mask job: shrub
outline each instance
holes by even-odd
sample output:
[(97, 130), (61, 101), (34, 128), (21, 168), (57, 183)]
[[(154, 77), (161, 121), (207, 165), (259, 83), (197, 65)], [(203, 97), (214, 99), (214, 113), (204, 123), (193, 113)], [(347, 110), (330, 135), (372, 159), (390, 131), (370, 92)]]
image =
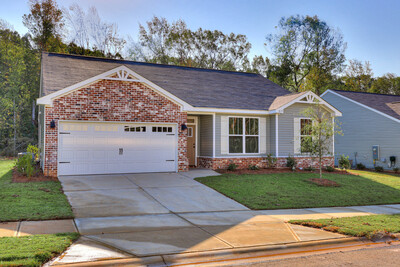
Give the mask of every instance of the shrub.
[(33, 163), (32, 156), (31, 154), (26, 154), (21, 157), (19, 157), (16, 163), (16, 165), (17, 171), (24, 175), (28, 177), (31, 177), (34, 173), (35, 168), (34, 167)]
[(304, 170), (307, 171), (311, 171), (309, 172), (316, 171), (314, 170), (316, 169), (311, 166), (307, 167), (305, 167)]
[(33, 154), (36, 161), (40, 160), (39, 159), (40, 153), (39, 154), (40, 150), (36, 145), (33, 145), (29, 144), (27, 148), (27, 152), (30, 153), (32, 153)]
[(335, 168), (330, 166), (326, 166), (325, 170), (328, 172), (334, 172), (335, 170)]
[(296, 170), (295, 169), (297, 165), (297, 163), (294, 157), (288, 156), (286, 166), (292, 169), (292, 170)]
[(230, 171), (235, 171), (236, 170), (238, 166), (234, 163), (231, 163), (229, 164), (227, 169)]
[(398, 167), (394, 167), (393, 170), (396, 174), (397, 173), (399, 172), (399, 168)]
[(339, 167), (343, 169), (349, 169), (350, 167), (350, 165), (349, 156), (340, 155), (342, 156), (339, 159), (338, 164), (339, 162)]
[(360, 163), (359, 162), (356, 166), (356, 169), (360, 170), (364, 170), (366, 167), (364, 164)]
[(375, 168), (374, 168), (376, 172), (383, 172), (384, 170), (382, 166), (375, 166)]
[(272, 154), (268, 154), (266, 158), (267, 162), (267, 168), (272, 168), (274, 167), (277, 160), (277, 158), (273, 157)]
[(249, 165), (248, 168), (250, 170), (257, 170), (260, 168), (256, 165)]

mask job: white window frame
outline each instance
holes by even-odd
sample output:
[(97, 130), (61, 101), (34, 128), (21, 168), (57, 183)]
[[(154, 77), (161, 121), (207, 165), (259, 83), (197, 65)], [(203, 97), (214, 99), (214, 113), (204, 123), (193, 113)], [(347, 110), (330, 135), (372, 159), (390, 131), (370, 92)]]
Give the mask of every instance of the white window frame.
[(313, 122), (312, 118), (308, 117), (303, 117), (299, 118), (299, 138), (300, 150), (300, 154), (303, 155), (307, 155), (311, 153), (309, 152), (302, 152), (302, 137), (312, 137), (312, 135), (302, 135), (301, 122), (301, 120), (311, 120), (311, 123), (313, 123)]
[[(260, 117), (237, 116), (236, 116), (228, 116), (228, 136), (227, 140), (228, 144), (228, 155), (251, 155), (260, 154)], [(242, 149), (243, 153), (231, 153), (229, 149), (229, 140), (231, 136), (241, 136), (242, 138), (242, 144), (243, 148)], [(230, 134), (229, 132), (230, 122), (230, 118), (242, 118), (242, 123), (243, 123), (242, 127), (243, 131), (241, 135), (239, 134)], [(245, 120), (248, 119), (257, 119), (258, 121), (258, 135), (246, 135), (245, 132)], [(258, 137), (258, 151), (254, 153), (246, 153), (246, 144), (245, 137)]]

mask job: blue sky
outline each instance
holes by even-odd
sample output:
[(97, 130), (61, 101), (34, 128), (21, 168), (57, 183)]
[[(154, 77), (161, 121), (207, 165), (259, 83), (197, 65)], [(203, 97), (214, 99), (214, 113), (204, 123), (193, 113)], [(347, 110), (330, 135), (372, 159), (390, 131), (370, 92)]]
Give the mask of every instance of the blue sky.
[[(59, 6), (68, 6), (76, 2), (84, 8), (95, 5), (100, 15), (107, 22), (117, 22), (122, 36), (130, 35), (136, 40), (138, 32), (138, 24), (143, 23), (151, 19), (153, 15), (165, 17), (170, 21), (181, 19), (185, 20), (189, 27), (193, 29), (199, 28), (216, 29), (226, 32), (231, 32), (245, 34), (252, 45), (251, 55), (258, 54), (269, 55), (264, 45), (266, 35), (275, 32), (275, 27), (282, 16), (288, 16), (296, 14), (305, 15), (317, 15), (330, 25), (341, 30), (348, 45), (346, 55), (348, 59), (357, 59), (371, 62), (375, 77), (388, 72), (400, 74), (400, 0), (338, 0), (334, 1), (322, 0), (309, 1), (295, 0), (259, 0), (154, 0), (57, 0)], [(21, 34), (27, 31), (22, 24), (22, 15), (28, 12), (28, 1), (22, 0), (0, 0), (0, 18), (4, 19), (13, 25)]]

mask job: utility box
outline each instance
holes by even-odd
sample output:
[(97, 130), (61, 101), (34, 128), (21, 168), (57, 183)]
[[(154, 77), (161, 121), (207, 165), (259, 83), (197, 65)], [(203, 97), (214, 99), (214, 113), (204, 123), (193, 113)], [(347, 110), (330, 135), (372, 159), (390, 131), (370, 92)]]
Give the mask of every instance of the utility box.
[(373, 145), (372, 148), (372, 152), (373, 160), (379, 160), (380, 153), (379, 152), (379, 145)]

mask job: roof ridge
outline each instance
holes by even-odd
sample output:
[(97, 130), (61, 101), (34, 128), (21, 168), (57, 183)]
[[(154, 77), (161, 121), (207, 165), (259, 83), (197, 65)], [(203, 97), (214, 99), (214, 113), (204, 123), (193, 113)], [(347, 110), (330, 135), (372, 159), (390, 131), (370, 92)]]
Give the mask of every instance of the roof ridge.
[(211, 71), (220, 72), (233, 73), (247, 75), (253, 75), (260, 76), (264, 78), (261, 74), (257, 73), (250, 72), (236, 71), (222, 70), (207, 68), (206, 68), (183, 66), (166, 64), (156, 63), (137, 61), (122, 59), (117, 59), (100, 57), (83, 55), (72, 54), (62, 53), (50, 52), (42, 51), (42, 55), (45, 54), (58, 56), (69, 57), (81, 58), (90, 60), (109, 61), (115, 62), (119, 62), (122, 64), (127, 64), (132, 63), (140, 65), (143, 65), (156, 66), (174, 68), (189, 69), (203, 71)]
[(365, 94), (374, 95), (391, 96), (400, 97), (400, 95), (388, 94), (377, 93), (369, 92), (352, 91), (346, 90), (331, 89), (332, 91), (341, 92), (348, 92), (352, 93)]

